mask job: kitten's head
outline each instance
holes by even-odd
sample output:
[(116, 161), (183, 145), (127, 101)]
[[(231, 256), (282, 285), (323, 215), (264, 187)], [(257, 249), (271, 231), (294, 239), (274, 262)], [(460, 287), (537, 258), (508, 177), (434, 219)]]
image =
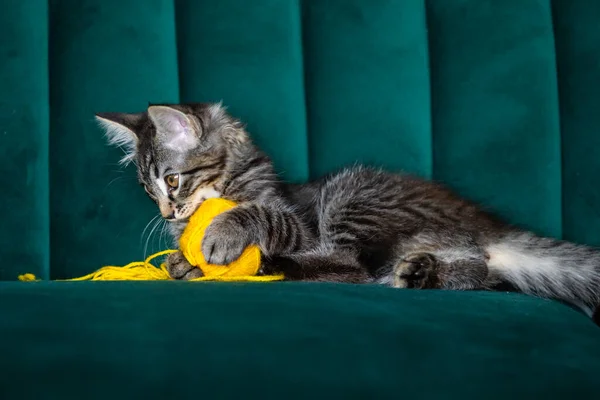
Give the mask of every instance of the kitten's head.
[(163, 217), (170, 220), (184, 220), (190, 216), (206, 198), (220, 197), (219, 187), (224, 177), (228, 160), (235, 152), (236, 147), (244, 144), (248, 138), (240, 122), (228, 115), (220, 104), (193, 104), (189, 105), (150, 105), (146, 112), (132, 114), (120, 113), (100, 113), (95, 116), (105, 131), (110, 144), (121, 147), (125, 152), (122, 163), (126, 164), (133, 161), (137, 165), (138, 179), (152, 200), (156, 202)]

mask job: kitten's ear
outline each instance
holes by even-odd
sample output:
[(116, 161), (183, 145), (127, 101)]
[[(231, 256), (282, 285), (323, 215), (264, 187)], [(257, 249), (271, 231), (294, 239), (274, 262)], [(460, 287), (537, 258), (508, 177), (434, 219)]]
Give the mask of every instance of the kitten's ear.
[(228, 115), (222, 101), (218, 103), (213, 103), (208, 106), (209, 122), (212, 129), (221, 133), (222, 137), (230, 144), (235, 145), (246, 142), (248, 137), (243, 125), (240, 121)]
[(199, 142), (199, 137), (201, 133), (197, 125), (193, 123), (192, 119), (183, 112), (167, 106), (150, 106), (148, 109), (148, 115), (156, 128), (157, 134), (157, 138), (160, 142), (164, 146), (174, 150), (185, 151), (193, 148), (197, 146)]
[(144, 118), (144, 113), (136, 113), (132, 114), (126, 113), (96, 113), (96, 119), (99, 124), (104, 130), (109, 144), (122, 148), (126, 155), (119, 161), (123, 164), (127, 164), (134, 159), (137, 149), (137, 145), (139, 140), (138, 136), (135, 132)]

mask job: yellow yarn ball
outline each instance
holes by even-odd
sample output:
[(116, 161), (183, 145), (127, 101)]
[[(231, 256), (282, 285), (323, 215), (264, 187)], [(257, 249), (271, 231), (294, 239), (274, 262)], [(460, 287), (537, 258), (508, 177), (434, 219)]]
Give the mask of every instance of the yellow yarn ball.
[(235, 207), (236, 203), (231, 201), (219, 198), (209, 198), (203, 202), (196, 212), (191, 216), (189, 222), (180, 239), (180, 249), (190, 264), (201, 269), (205, 277), (230, 277), (251, 276), (256, 275), (259, 270), (261, 263), (261, 256), (260, 249), (255, 245), (248, 246), (238, 259), (226, 266), (209, 264), (206, 261), (201, 250), (203, 237), (207, 228), (216, 216)]

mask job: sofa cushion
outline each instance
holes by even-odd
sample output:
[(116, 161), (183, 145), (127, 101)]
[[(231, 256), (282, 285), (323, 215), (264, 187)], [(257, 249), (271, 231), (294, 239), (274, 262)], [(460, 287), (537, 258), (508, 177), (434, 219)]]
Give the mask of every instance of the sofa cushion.
[(45, 282), (23, 283), (0, 282), (0, 399), (212, 398), (482, 398), (590, 398), (600, 392), (600, 331), (588, 318), (559, 303), (516, 294), (500, 293), (396, 290), (383, 287), (300, 283), (244, 284), (167, 282)]

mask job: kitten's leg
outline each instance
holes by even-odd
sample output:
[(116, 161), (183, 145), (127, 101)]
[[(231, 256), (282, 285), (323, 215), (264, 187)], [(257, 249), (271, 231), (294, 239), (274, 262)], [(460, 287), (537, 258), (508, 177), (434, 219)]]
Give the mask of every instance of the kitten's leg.
[(206, 230), (202, 245), (202, 251), (205, 258), (210, 264), (223, 265), (231, 263), (239, 257), (247, 246), (251, 244), (258, 244), (264, 257), (287, 255), (308, 247), (310, 241), (309, 232), (299, 217), (284, 205), (278, 204), (276, 199), (273, 204), (268, 205), (258, 204), (247, 204), (241, 205), (216, 217)]
[(197, 278), (203, 276), (202, 269), (192, 266), (183, 255), (180, 250), (178, 252), (170, 254), (167, 258), (166, 263), (166, 267), (169, 274), (173, 279), (183, 280), (187, 280)]
[(366, 269), (361, 266), (353, 255), (345, 252), (333, 252), (326, 254), (321, 254), (317, 251), (310, 251), (312, 252), (300, 253), (283, 257), (274, 257), (266, 260), (262, 270), (266, 274), (284, 273), (286, 280), (297, 280), (319, 282), (362, 283), (366, 283), (373, 282), (373, 278)]
[(465, 249), (458, 248), (426, 252), (416, 252), (405, 255), (393, 269), (392, 282), (392, 287), (405, 288), (430, 289), (471, 290), (483, 288), (488, 272), (485, 255), (479, 256)]

